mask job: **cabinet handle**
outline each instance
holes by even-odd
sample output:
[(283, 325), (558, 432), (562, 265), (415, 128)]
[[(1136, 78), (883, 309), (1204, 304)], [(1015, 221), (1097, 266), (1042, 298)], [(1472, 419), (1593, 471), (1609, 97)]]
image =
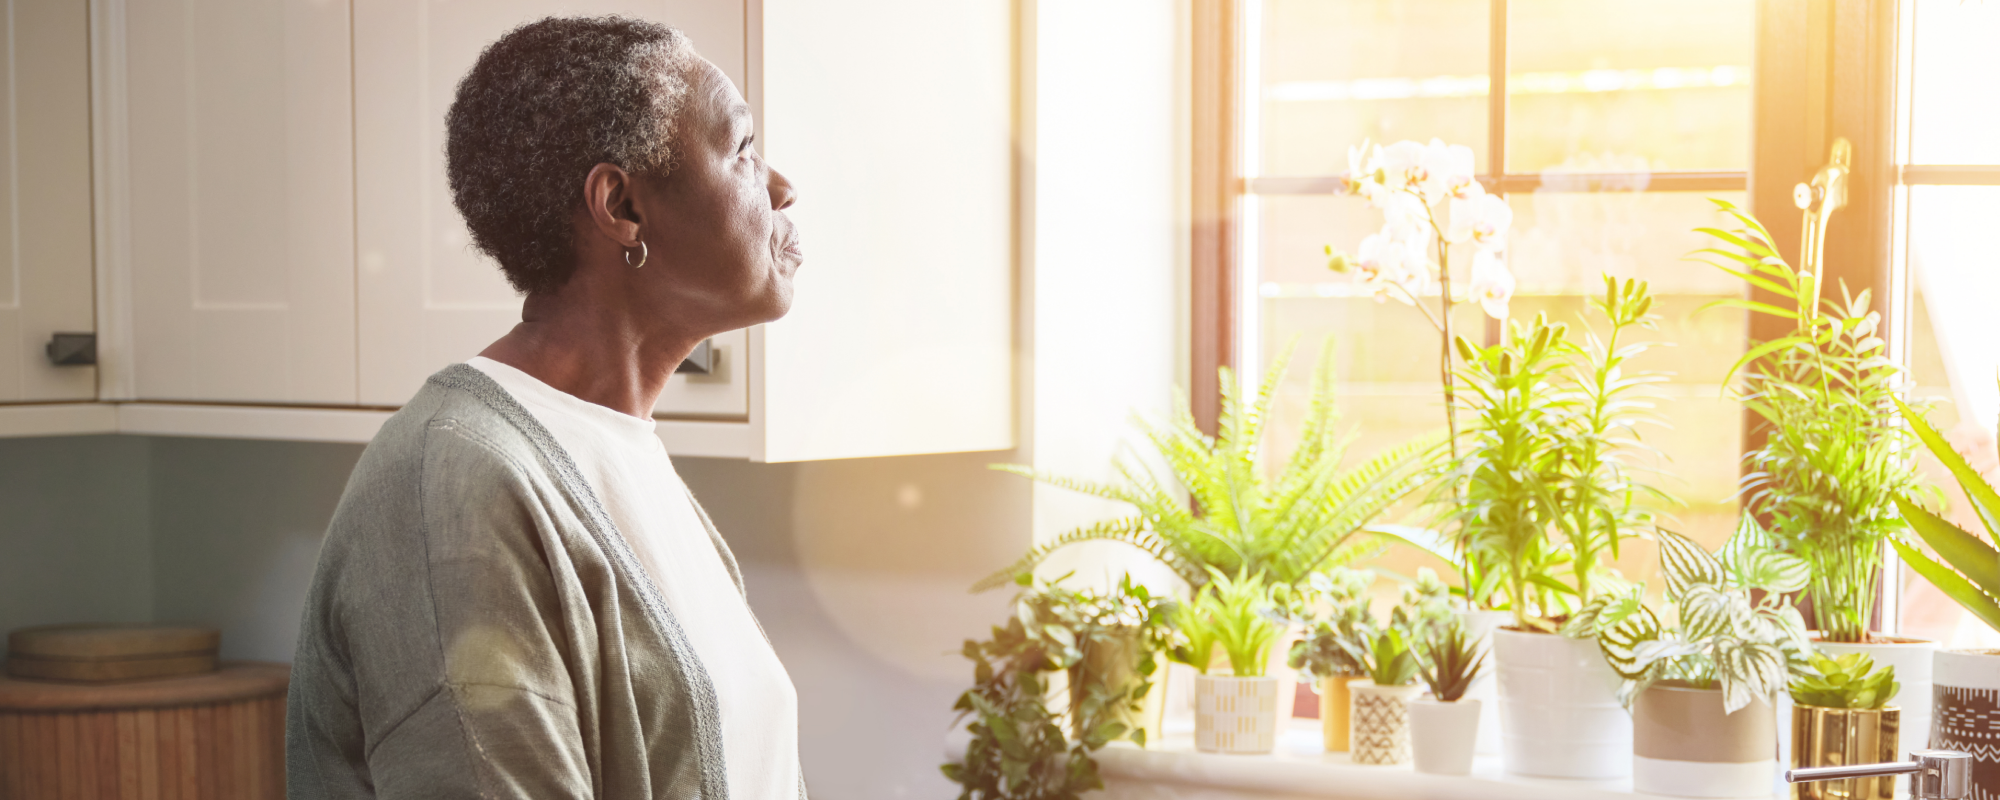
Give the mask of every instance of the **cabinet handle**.
[(675, 370), (676, 374), (692, 374), (707, 375), (712, 373), (715, 369), (717, 352), (712, 343), (713, 339), (704, 339)]
[(46, 348), (46, 353), (51, 363), (57, 366), (72, 366), (95, 365), (97, 361), (95, 333), (54, 333)]

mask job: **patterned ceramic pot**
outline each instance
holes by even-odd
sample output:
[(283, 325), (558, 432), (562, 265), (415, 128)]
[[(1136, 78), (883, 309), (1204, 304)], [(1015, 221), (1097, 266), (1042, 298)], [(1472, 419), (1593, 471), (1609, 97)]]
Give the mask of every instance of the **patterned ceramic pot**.
[(1201, 675), (1196, 678), (1196, 748), (1203, 752), (1242, 754), (1270, 753), (1275, 747), (1280, 691), (1283, 687), (1277, 677), (1253, 677), (1247, 678)]
[(1699, 689), (1680, 681), (1661, 681), (1636, 697), (1632, 715), (1634, 789), (1640, 793), (1702, 798), (1769, 797), (1777, 771), (1777, 728), (1773, 705), (1761, 698), (1732, 713), (1725, 713), (1721, 690)]
[(1371, 765), (1393, 765), (1407, 763), (1411, 758), (1411, 743), (1409, 705), (1422, 691), (1422, 686), (1379, 686), (1366, 677), (1350, 681), (1348, 686), (1351, 699), (1349, 747), (1353, 763)]
[(1933, 675), (1933, 713), (1929, 744), (1933, 748), (1965, 752), (1974, 756), (1971, 800), (2000, 800), (2000, 650), (1962, 651), (1941, 650), (1935, 653)]

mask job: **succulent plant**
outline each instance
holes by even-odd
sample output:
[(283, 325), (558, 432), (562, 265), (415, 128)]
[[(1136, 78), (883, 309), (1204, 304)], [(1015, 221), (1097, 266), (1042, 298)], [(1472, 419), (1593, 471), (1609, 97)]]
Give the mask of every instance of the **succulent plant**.
[(1479, 652), (1477, 641), (1468, 639), (1462, 626), (1454, 623), (1445, 634), (1431, 640), (1420, 647), (1425, 663), (1419, 673), (1436, 700), (1443, 702), (1454, 702), (1460, 699), (1479, 676), (1484, 666), (1484, 654)]
[(1851, 653), (1834, 658), (1815, 653), (1810, 659), (1810, 671), (1803, 671), (1791, 683), (1790, 692), (1796, 705), (1848, 709), (1878, 709), (1884, 707), (1899, 691), (1901, 685), (1894, 680), (1894, 667), (1889, 665), (1876, 669), (1871, 658), (1863, 653)]

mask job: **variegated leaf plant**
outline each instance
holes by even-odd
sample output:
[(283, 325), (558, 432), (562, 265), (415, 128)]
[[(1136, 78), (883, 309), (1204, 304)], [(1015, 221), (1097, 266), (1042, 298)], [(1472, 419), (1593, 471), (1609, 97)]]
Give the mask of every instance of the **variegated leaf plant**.
[(1608, 662), (1625, 681), (1619, 697), (1627, 704), (1659, 680), (1680, 679), (1703, 688), (1720, 688), (1727, 713), (1784, 690), (1793, 670), (1804, 664), (1811, 650), (1803, 619), (1784, 597), (1805, 587), (1810, 577), (1806, 561), (1771, 548), (1767, 534), (1748, 514), (1719, 554), (1711, 554), (1684, 536), (1665, 530), (1658, 531), (1666, 598), (1677, 610), (1677, 624), (1670, 625), (1643, 602), (1644, 585), (1599, 597), (1567, 621), (1563, 633), (1573, 636), (1595, 635)]

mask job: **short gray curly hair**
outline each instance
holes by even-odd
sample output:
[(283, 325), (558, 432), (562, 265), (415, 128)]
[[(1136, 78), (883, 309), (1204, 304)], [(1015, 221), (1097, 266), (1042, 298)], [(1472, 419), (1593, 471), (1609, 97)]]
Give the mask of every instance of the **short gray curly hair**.
[(619, 16), (548, 18), (517, 27), (487, 47), (459, 85), (447, 116), (447, 172), (454, 203), (465, 219), (475, 247), (497, 260), (513, 287), (527, 295), (561, 289), (575, 269), (572, 215), (581, 202), (581, 182), (597, 163), (609, 163), (633, 173), (665, 175), (675, 167), (677, 121), (689, 91), (689, 71), (697, 59), (686, 35), (671, 27)]

